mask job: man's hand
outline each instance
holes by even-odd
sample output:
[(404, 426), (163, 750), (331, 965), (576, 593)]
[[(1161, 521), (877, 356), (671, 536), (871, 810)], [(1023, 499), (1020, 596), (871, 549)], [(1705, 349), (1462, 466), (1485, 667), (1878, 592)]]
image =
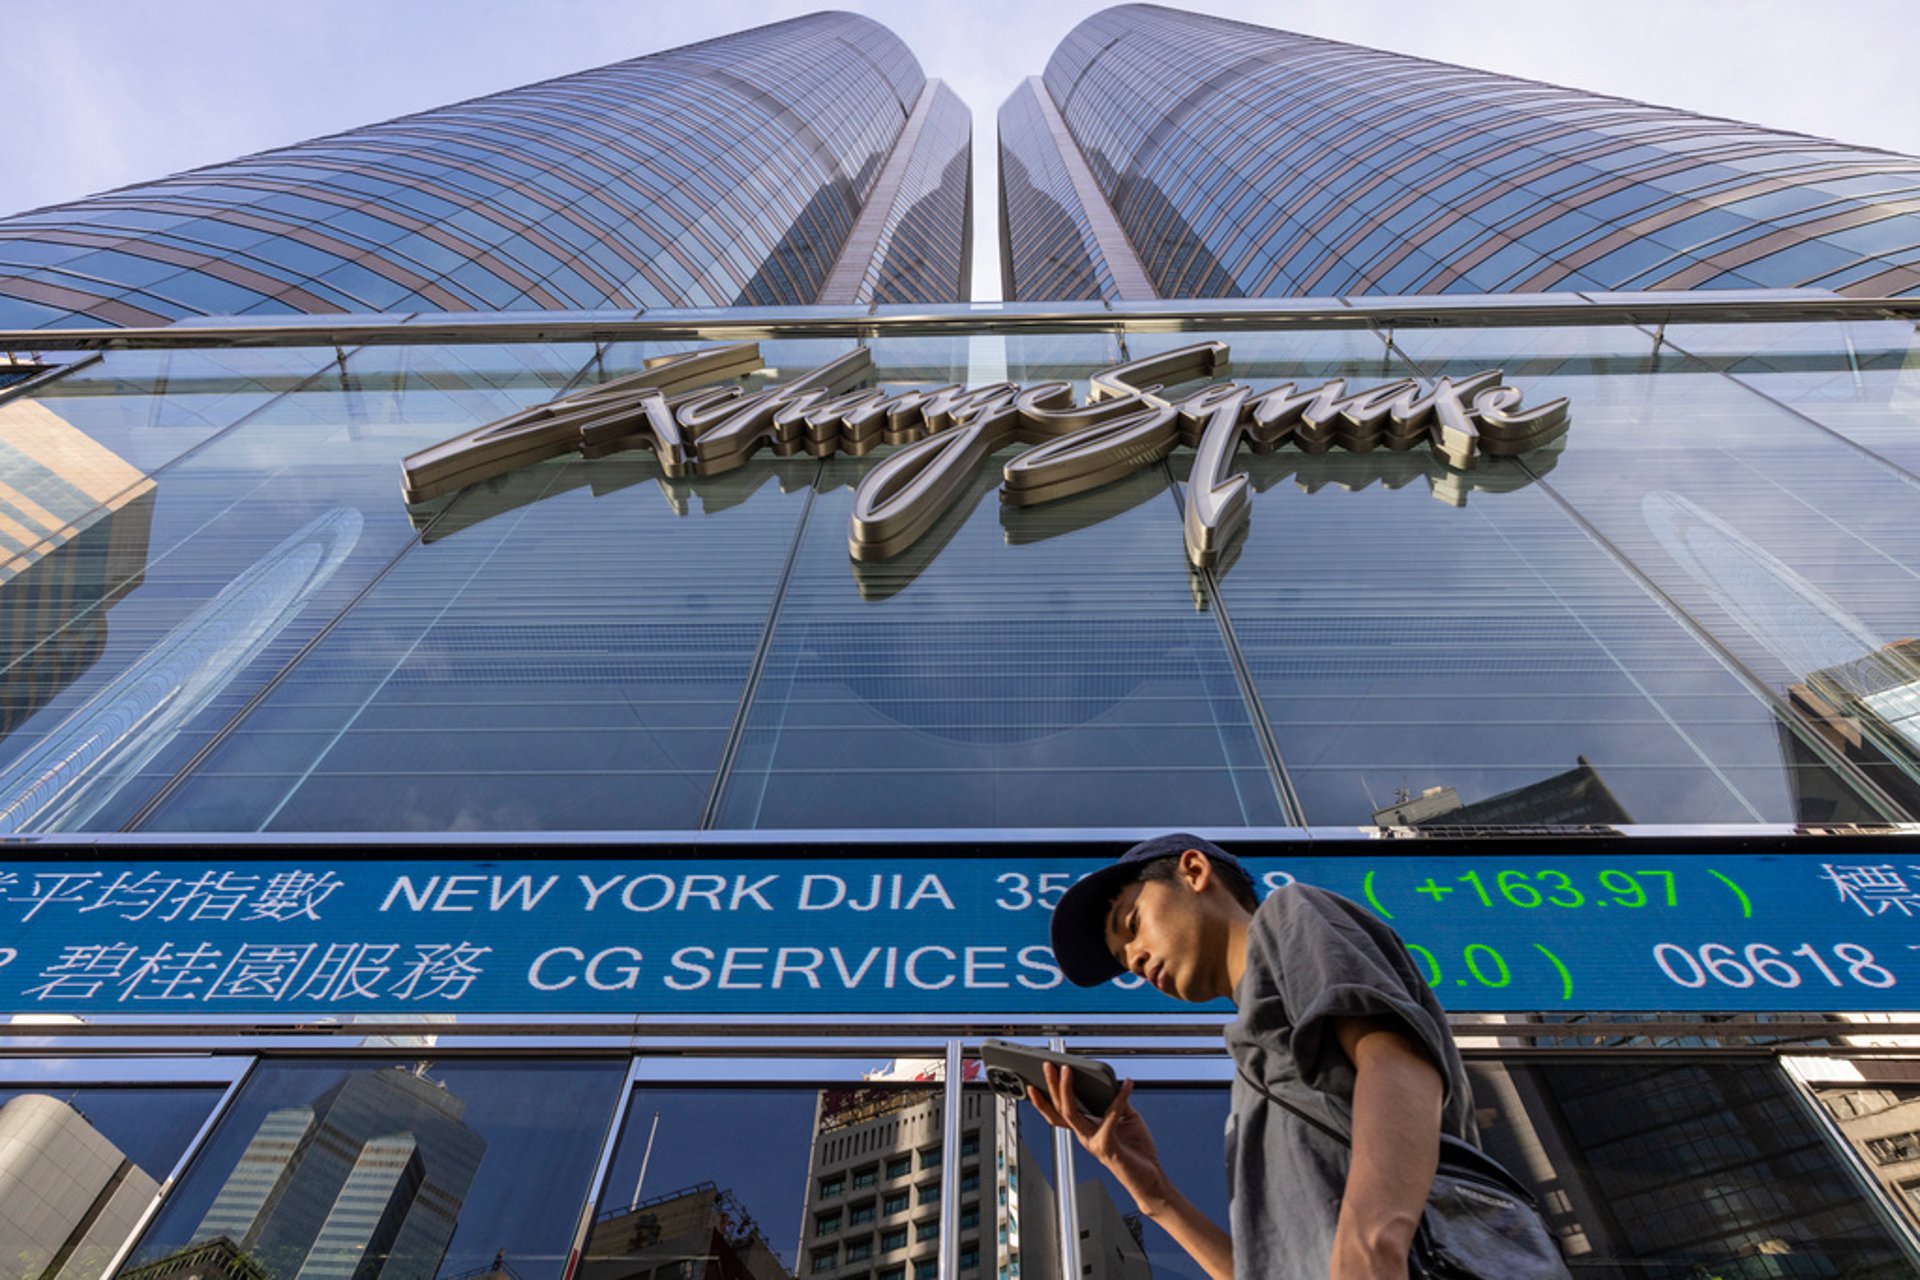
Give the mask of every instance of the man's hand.
[(1028, 1099), (1051, 1126), (1070, 1129), (1085, 1149), (1103, 1164), (1132, 1196), (1141, 1211), (1151, 1217), (1166, 1204), (1171, 1187), (1157, 1156), (1157, 1151), (1146, 1122), (1131, 1105), (1132, 1080), (1125, 1081), (1104, 1115), (1096, 1119), (1083, 1111), (1073, 1091), (1072, 1068), (1051, 1063), (1042, 1064), (1049, 1091), (1044, 1097), (1034, 1086), (1027, 1087)]
[(1407, 1280), (1407, 1256), (1437, 1169), (1444, 1080), (1427, 1055), (1391, 1023), (1373, 1018), (1340, 1019), (1335, 1026), (1336, 1038), (1357, 1072), (1352, 1101), (1352, 1158), (1333, 1243), (1331, 1273), (1333, 1280)]
[(1084, 1113), (1073, 1093), (1071, 1068), (1046, 1062), (1043, 1067), (1048, 1088), (1045, 1094), (1029, 1085), (1027, 1098), (1053, 1127), (1070, 1129), (1086, 1149), (1105, 1166), (1131, 1195), (1140, 1211), (1169, 1233), (1214, 1280), (1234, 1280), (1232, 1242), (1227, 1233), (1201, 1213), (1167, 1178), (1146, 1122), (1131, 1105), (1132, 1080), (1125, 1081), (1104, 1115), (1097, 1119)]

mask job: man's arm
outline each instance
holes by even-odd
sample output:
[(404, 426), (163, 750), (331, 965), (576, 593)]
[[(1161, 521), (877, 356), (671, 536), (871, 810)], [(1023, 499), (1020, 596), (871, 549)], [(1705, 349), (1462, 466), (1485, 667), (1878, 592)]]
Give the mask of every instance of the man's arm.
[(1444, 1087), (1443, 1076), (1417, 1045), (1389, 1021), (1373, 1018), (1337, 1019), (1333, 1033), (1357, 1073), (1352, 1100), (1352, 1158), (1334, 1238), (1331, 1274), (1335, 1280), (1407, 1280), (1407, 1256), (1437, 1168)]
[(1047, 1063), (1044, 1068), (1049, 1089), (1046, 1096), (1029, 1086), (1028, 1098), (1050, 1125), (1071, 1129), (1084, 1147), (1109, 1170), (1133, 1198), (1140, 1211), (1164, 1229), (1215, 1280), (1233, 1280), (1234, 1270), (1231, 1237), (1196, 1208), (1166, 1177), (1146, 1122), (1130, 1104), (1132, 1081), (1126, 1081), (1104, 1115), (1097, 1120), (1083, 1113), (1072, 1091), (1071, 1069)]

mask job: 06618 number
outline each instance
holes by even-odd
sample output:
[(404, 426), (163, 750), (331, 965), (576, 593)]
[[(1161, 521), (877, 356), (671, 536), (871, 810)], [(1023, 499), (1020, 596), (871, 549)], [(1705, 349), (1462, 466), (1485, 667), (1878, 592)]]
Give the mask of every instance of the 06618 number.
[[(1838, 943), (1829, 948), (1832, 959), (1810, 943), (1804, 943), (1784, 955), (1779, 948), (1763, 943), (1752, 943), (1739, 950), (1727, 944), (1710, 943), (1691, 948), (1672, 943), (1655, 944), (1652, 957), (1665, 975), (1675, 984), (1692, 989), (1702, 988), (1711, 980), (1733, 988), (1750, 988), (1761, 982), (1779, 988), (1797, 988), (1807, 976), (1815, 976), (1838, 988), (1850, 982), (1875, 988), (1890, 988), (1898, 981), (1891, 971), (1877, 963), (1872, 952), (1857, 943)], [(1806, 975), (1794, 961), (1804, 961), (1813, 973)]]

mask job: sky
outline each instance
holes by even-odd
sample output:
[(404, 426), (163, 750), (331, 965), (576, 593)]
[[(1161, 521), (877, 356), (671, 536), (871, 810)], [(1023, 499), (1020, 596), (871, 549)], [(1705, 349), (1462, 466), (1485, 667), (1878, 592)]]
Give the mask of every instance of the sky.
[[(305, 0), (290, 4), (248, 0), (74, 0), (30, 6), (9, 5), (0, 69), (0, 216), (809, 12), (823, 6), (792, 0)], [(1911, 67), (1913, 0), (1299, 0), (1205, 0), (1184, 7), (1287, 29), (1920, 156), (1920, 80)], [(1061, 36), (1104, 3), (1080, 0), (852, 0), (838, 5), (882, 20), (914, 50), (927, 74), (944, 78), (975, 111), (976, 193), (993, 190), (993, 114), (1024, 76), (1040, 73)], [(998, 274), (991, 206), (976, 200), (975, 296), (994, 296)]]

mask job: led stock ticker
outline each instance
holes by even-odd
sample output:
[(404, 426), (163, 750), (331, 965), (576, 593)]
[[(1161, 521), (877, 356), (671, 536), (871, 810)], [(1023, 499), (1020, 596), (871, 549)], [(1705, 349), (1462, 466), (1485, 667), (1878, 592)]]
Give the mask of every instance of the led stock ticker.
[[(632, 858), (572, 859), (548, 851), (473, 861), (467, 851), (398, 848), (366, 860), (68, 861), (13, 862), (0, 871), (0, 1013), (120, 1016), (568, 1013), (647, 1016), (1113, 1014), (1177, 1016), (1181, 1009), (1131, 976), (1089, 991), (1063, 982), (1047, 944), (1050, 911), (1069, 885), (1105, 861), (1036, 851), (896, 852), (877, 860), (825, 845), (774, 855), (748, 848), (637, 850)], [(1920, 860), (1761, 854), (1638, 856), (1625, 852), (1486, 857), (1388, 852), (1376, 841), (1338, 856), (1276, 841), (1246, 847), (1248, 866), (1268, 891), (1302, 880), (1344, 894), (1394, 925), (1445, 1004), (1458, 1012), (1901, 1012), (1920, 983)]]
[[(1583, 979), (1606, 982), (1617, 993), (1624, 978), (1643, 991), (1656, 975), (1682, 992), (1746, 991), (1768, 1008), (1767, 994), (1827, 988), (1837, 1007), (1850, 1007), (1838, 992), (1895, 988), (1899, 978), (1875, 950), (1898, 952), (1903, 962), (1920, 941), (1886, 935), (1920, 914), (1920, 900), (1892, 895), (1862, 896), (1859, 878), (1905, 883), (1894, 863), (1838, 864), (1801, 859), (1756, 860), (1755, 890), (1771, 905), (1784, 872), (1825, 884), (1824, 898), (1803, 897), (1800, 919), (1825, 925), (1801, 931), (1769, 929), (1765, 937), (1754, 936), (1755, 898), (1733, 873), (1689, 860), (1660, 866), (1581, 859), (1521, 866), (1478, 863), (1432, 871), (1415, 884), (1406, 873), (1369, 868), (1361, 876), (1361, 897), (1381, 916), (1401, 927), (1429, 982), (1451, 1003), (1450, 987), (1510, 988), (1523, 971), (1529, 981), (1558, 977), (1562, 1002), (1573, 1003)], [(1420, 931), (1438, 926), (1450, 934), (1471, 932), (1481, 922), (1510, 926), (1517, 915), (1531, 917), (1533, 926), (1515, 951), (1515, 930), (1502, 927), (1500, 944), (1478, 941), (1435, 949), (1415, 939)], [(1613, 956), (1603, 970), (1589, 943), (1598, 929), (1600, 939), (1656, 938), (1624, 954), (1639, 957), (1639, 973), (1621, 973)], [(1842, 940), (1830, 931), (1831, 914), (1850, 927), (1863, 918), (1870, 926)], [(1699, 925), (1711, 921), (1713, 940), (1701, 940)], [(1676, 1007), (1692, 1003), (1676, 992)]]

